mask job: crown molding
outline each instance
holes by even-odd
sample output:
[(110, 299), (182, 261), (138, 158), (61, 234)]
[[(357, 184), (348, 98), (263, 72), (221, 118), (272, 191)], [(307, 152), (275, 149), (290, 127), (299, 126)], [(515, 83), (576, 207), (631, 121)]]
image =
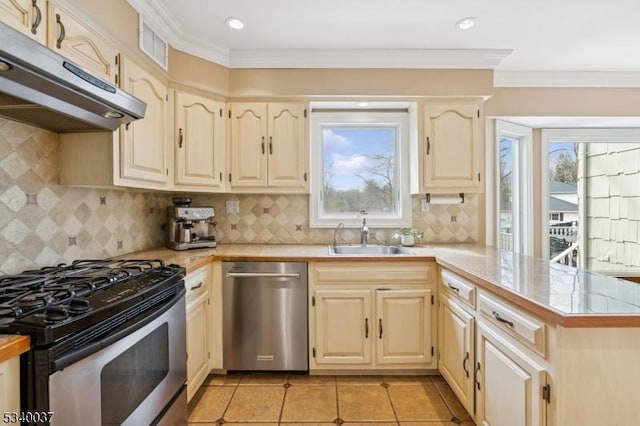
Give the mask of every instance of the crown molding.
[(617, 88), (629, 88), (640, 87), (640, 72), (590, 72), (568, 71), (502, 71), (496, 70), (494, 73), (494, 87), (572, 87)]
[(507, 49), (231, 49), (230, 54), (230, 68), (393, 68), (486, 69), (494, 69), (512, 50)]
[(199, 40), (192, 38), (185, 34), (182, 38), (171, 45), (176, 49), (204, 59), (226, 67), (231, 69), (230, 58), (230, 50), (210, 43), (205, 43)]

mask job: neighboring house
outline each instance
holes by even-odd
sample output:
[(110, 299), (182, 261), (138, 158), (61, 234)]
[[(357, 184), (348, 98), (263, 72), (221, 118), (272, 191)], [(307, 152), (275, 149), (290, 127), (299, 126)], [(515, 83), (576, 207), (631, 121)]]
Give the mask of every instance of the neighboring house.
[(550, 226), (559, 225), (571, 225), (578, 222), (578, 206), (577, 183), (568, 183), (556, 181), (551, 181), (549, 185), (549, 222)]

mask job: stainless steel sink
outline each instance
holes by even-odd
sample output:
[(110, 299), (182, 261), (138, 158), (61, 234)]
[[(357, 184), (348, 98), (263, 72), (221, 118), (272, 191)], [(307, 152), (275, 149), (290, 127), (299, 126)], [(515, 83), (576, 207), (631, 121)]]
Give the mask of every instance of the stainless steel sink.
[(416, 253), (404, 247), (396, 246), (374, 245), (364, 245), (342, 246), (333, 246), (328, 246), (330, 255), (363, 255), (376, 256), (399, 255), (412, 255)]

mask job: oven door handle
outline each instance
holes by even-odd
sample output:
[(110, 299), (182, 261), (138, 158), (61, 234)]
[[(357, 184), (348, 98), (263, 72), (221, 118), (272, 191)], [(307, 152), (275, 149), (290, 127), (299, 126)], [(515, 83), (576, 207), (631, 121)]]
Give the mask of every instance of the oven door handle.
[(226, 277), (235, 278), (259, 278), (263, 277), (272, 278), (299, 278), (301, 273), (277, 273), (255, 272), (257, 273), (249, 272), (241, 272), (243, 273), (235, 272), (230, 272), (226, 274)]
[[(186, 291), (181, 285), (174, 296), (166, 302), (151, 309), (143, 312), (129, 319), (121, 326), (92, 342), (85, 344), (79, 349), (73, 349), (56, 357), (52, 360), (49, 374), (52, 374), (84, 358), (105, 348), (140, 329), (146, 325), (152, 322), (170, 309), (177, 303), (184, 298)], [(92, 328), (84, 331), (90, 331)], [(64, 341), (62, 344), (68, 343)]]

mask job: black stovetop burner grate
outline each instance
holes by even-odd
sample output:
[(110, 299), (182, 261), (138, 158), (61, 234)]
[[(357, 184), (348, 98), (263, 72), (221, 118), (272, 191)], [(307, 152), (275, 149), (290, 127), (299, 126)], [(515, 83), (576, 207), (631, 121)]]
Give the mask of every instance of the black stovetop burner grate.
[[(100, 295), (116, 285), (119, 292), (129, 293), (146, 291), (145, 286), (154, 286), (165, 277), (170, 277), (180, 273), (181, 268), (174, 265), (166, 266), (162, 260), (134, 259), (106, 259), (102, 260), (80, 260), (67, 264), (26, 271), (20, 274), (0, 277), (0, 327), (6, 332), (22, 332), (11, 324), (17, 321), (28, 322), (30, 327), (38, 321), (43, 323), (42, 327), (61, 321), (70, 321), (70, 317), (85, 313), (97, 306), (103, 307), (111, 302), (111, 299), (102, 300)], [(113, 304), (117, 304), (118, 293), (115, 293)]]

